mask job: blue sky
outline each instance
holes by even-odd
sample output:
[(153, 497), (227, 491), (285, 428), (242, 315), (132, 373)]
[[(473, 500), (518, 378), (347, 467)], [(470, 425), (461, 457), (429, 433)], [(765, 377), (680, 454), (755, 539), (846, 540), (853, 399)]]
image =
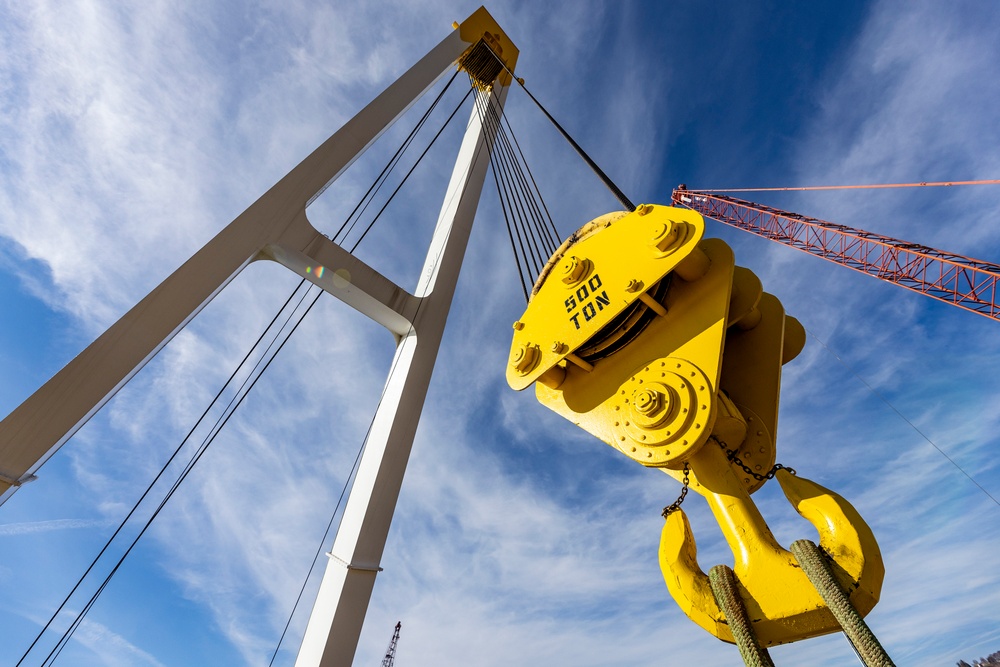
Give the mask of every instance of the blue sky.
[[(109, 3), (0, 2), (0, 413), (6, 414), (433, 45), (479, 5), (460, 2)], [(581, 1), (558, 3), (495, 2), (488, 7), (521, 50), (518, 74), (634, 201), (666, 202), (673, 186), (728, 187), (987, 179), (1000, 175), (999, 12), (989, 2), (605, 3)], [(688, 622), (669, 596), (656, 563), (662, 508), (676, 497), (678, 485), (659, 472), (641, 469), (538, 405), (530, 392), (513, 393), (502, 379), (512, 323), (524, 308), (495, 195), (488, 181), (355, 663), (377, 664), (398, 619), (403, 622), (398, 664), (566, 665), (739, 664), (737, 652)], [(725, 239), (811, 334), (802, 356), (784, 368), (778, 459), (852, 500), (879, 538), (887, 571), (882, 600), (868, 619), (899, 665), (947, 665), (1000, 650), (1000, 508), (926, 440), (943, 450), (993, 496), (999, 498), (1000, 330), (996, 323), (711, 222), (707, 234)], [(323, 299), (117, 575), (57, 665), (266, 665), (371, 417), (392, 352), (392, 337), (329, 297)], [(278, 266), (252, 265), (0, 510), (0, 662), (14, 663), (297, 281)], [(989, 260), (1000, 260), (997, 190), (981, 188), (760, 195), (763, 203)], [(507, 109), (562, 234), (617, 206), (517, 90)], [(403, 286), (413, 286), (441, 199), (450, 135), (358, 252)], [(334, 231), (403, 135), (397, 130), (308, 210), (323, 231)], [(856, 660), (844, 638), (833, 636), (773, 649), (777, 664), (844, 665)], [(703, 568), (732, 559), (702, 499), (687, 500)], [(784, 544), (812, 534), (771, 484), (754, 496)], [(291, 664), (309, 604), (296, 615), (276, 664)]]

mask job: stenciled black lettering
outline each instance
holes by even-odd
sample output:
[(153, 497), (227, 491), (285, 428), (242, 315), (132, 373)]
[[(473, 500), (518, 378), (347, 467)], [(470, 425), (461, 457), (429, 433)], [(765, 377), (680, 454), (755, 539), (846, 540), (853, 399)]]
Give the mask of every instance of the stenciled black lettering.
[(571, 313), (576, 307), (577, 303), (575, 298), (572, 295), (563, 302), (566, 308), (566, 313)]
[(589, 291), (586, 285), (582, 285), (581, 287), (577, 289), (576, 294), (578, 299), (581, 303), (589, 296)]
[(602, 291), (600, 295), (595, 294), (595, 301), (599, 310), (603, 310), (603, 306), (609, 306), (610, 304), (609, 298), (606, 291)]
[(592, 318), (596, 316), (596, 312), (594, 304), (591, 302), (586, 303), (581, 311), (585, 318), (585, 320), (589, 322)]
[(598, 274), (594, 274), (594, 275), (588, 282), (591, 292), (594, 293), (602, 286), (602, 282)]
[(580, 324), (578, 320), (580, 313), (576, 313), (576, 314), (570, 316), (570, 320), (575, 324), (576, 329), (580, 329)]

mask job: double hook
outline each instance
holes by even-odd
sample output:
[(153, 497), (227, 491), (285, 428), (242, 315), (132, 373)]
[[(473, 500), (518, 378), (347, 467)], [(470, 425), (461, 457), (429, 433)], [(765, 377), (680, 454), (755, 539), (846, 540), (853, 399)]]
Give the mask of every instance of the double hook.
[[(723, 449), (708, 441), (689, 458), (690, 488), (705, 497), (734, 555), (734, 574), (754, 632), (762, 645), (771, 646), (837, 631), (841, 628), (791, 552), (779, 545)], [(857, 511), (841, 495), (781, 468), (775, 475), (790, 504), (819, 532), (820, 546), (831, 559), (833, 572), (858, 613), (866, 615), (878, 601), (884, 574), (880, 551), (872, 531)], [(661, 536), (659, 559), (665, 581), (675, 601), (694, 622), (724, 641), (735, 642), (726, 618), (716, 601), (708, 578), (698, 564), (695, 539), (683, 509), (668, 514)]]

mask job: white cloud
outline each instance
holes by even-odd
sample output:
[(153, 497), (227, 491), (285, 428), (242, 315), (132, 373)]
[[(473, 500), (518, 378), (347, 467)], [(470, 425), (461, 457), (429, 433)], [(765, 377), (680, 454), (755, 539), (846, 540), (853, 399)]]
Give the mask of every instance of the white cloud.
[[(472, 11), (401, 3), (319, 6), (296, 2), (228, 9), (160, 2), (129, 9), (79, 2), (17, 8), (3, 36), (0, 73), (0, 146), (10, 162), (0, 193), (0, 233), (51, 270), (32, 289), (52, 307), (72, 313), (91, 335), (115, 318), (427, 49), (453, 20)], [(648, 664), (665, 658), (680, 664), (731, 664), (736, 652), (690, 624), (670, 598), (655, 561), (661, 508), (676, 497), (677, 483), (630, 463), (501, 382), (511, 324), (522, 306), (489, 182), (476, 228), (356, 662), (376, 664), (397, 620), (404, 620), (400, 654), (415, 664)], [(157, 523), (148, 557), (163, 588), (189, 601), (246, 664), (266, 663), (367, 425), (392, 351), (389, 336), (325, 298)], [(991, 558), (998, 538), (976, 520), (998, 510), (814, 343), (786, 371), (780, 459), (850, 498), (879, 534), (890, 575), (872, 622), (902, 663), (930, 665), (988, 654), (996, 640), (996, 576), (972, 567)], [(997, 156), (970, 146), (994, 145), (996, 84), (983, 74), (996, 59), (995, 19), (974, 21), (930, 3), (877, 5), (849, 54), (832, 71), (795, 168), (804, 183), (952, 178), (945, 167), (988, 178)], [(995, 423), (997, 344), (991, 328), (933, 314), (918, 299), (888, 298), (875, 282), (796, 253), (746, 242), (737, 253), (809, 328), (989, 488), (998, 489), (989, 447)], [(55, 504), (93, 495), (101, 517), (120, 517), (296, 281), (273, 266), (248, 268), (69, 448), (77, 488)], [(551, 28), (540, 9), (512, 3), (495, 12), (521, 44), (526, 83), (622, 185), (644, 191), (656, 176), (643, 173), (670, 132), (669, 118), (636, 102), (638, 90), (657, 100), (667, 73), (649, 74), (640, 40), (601, 45), (625, 71), (618, 77), (582, 76), (574, 69), (604, 31), (626, 30), (600, 3), (573, 3)], [(977, 223), (998, 210), (988, 196), (952, 191), (910, 205), (905, 195), (794, 200), (799, 209), (842, 222), (966, 251), (1000, 242), (985, 224), (939, 225), (943, 213)], [(525, 148), (563, 233), (615, 204), (588, 172), (560, 166), (574, 159), (551, 129), (515, 124)], [(439, 207), (437, 190), (419, 184), (412, 205), (366, 239), (364, 254), (411, 278), (420, 262), (409, 255)], [(77, 633), (108, 664), (155, 664), (159, 654), (132, 636), (114, 638), (96, 620)], [(777, 661), (838, 665), (852, 656), (843, 639), (825, 638), (774, 650)], [(731, 558), (703, 501), (688, 500), (703, 568)], [(375, 160), (333, 187), (309, 214), (325, 224), (360, 194)], [(809, 531), (772, 488), (758, 500), (783, 541)], [(0, 533), (76, 527), (75, 520), (11, 522)], [(539, 120), (522, 98), (512, 95), (510, 114)], [(307, 600), (285, 645), (297, 644)], [(963, 634), (958, 614), (985, 622)], [(596, 87), (600, 102), (580, 109)], [(964, 639), (970, 654), (955, 654)]]

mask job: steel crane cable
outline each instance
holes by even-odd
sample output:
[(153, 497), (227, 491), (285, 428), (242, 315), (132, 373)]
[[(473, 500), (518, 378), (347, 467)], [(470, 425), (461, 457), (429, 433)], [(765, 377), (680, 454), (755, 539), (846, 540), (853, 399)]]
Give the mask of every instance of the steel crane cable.
[(519, 156), (531, 181), (533, 189), (538, 195), (538, 201), (544, 211), (544, 219), (548, 221), (548, 231), (550, 232), (553, 243), (556, 248), (561, 244), (561, 237), (541, 194), (540, 190), (530, 169), (519, 143), (506, 115), (501, 108), (500, 113), (501, 119), (506, 127), (510, 137), (513, 141)]
[(477, 106), (481, 121), (490, 131), (492, 152), (491, 167), (517, 268), (523, 293), (526, 301), (534, 281), (558, 246), (558, 232), (517, 140), (503, 112), (487, 101), (483, 101)]
[(458, 74), (458, 70), (456, 70), (403, 142), (361, 199), (345, 220), (334, 236), (334, 239), (340, 238), (339, 243), (344, 243), (358, 221), (364, 213), (403, 155), (412, 142), (414, 138), (450, 87)]
[(473, 92), (474, 88), (470, 86), (469, 90), (448, 117), (431, 140), (429, 144), (418, 157), (401, 181), (396, 187), (371, 221), (367, 226), (352, 248), (351, 253), (359, 245), (388, 206), (424, 157), (437, 140), (469, 96)]
[[(516, 188), (511, 173), (512, 168), (504, 151), (496, 148), (500, 130), (486, 111), (480, 108), (481, 122), (490, 129), (490, 134), (494, 137), (492, 149), (491, 166), (508, 229), (508, 234), (512, 228), (517, 237), (517, 244), (521, 250), (521, 258), (524, 264), (524, 271), (521, 275), (522, 287), (526, 284), (530, 284), (530, 272), (538, 273), (544, 264), (535, 239), (529, 228), (530, 224), (526, 217), (521, 194)], [(515, 260), (518, 256), (515, 248)]]
[[(245, 398), (248, 393), (313, 307), (324, 291), (318, 290), (313, 299), (290, 328), (288, 326), (296, 311), (301, 305), (313, 286), (309, 286), (303, 293), (295, 307), (290, 311), (284, 323), (256, 363), (233, 398), (202, 443), (141, 530), (78, 615), (64, 633), (57, 644), (47, 656), (42, 664), (51, 664), (60, 654), (84, 618), (131, 551), (184, 479), (214, 440), (216, 436)], [(60, 612), (94, 567), (126, 524), (131, 518), (187, 442), (236, 377), (247, 361), (260, 346), (264, 339), (306, 281), (303, 278), (244, 358), (188, 434), (164, 465), (154, 479), (98, 554), (20, 659), (16, 665), (21, 665)], [(370, 201), (397, 163), (402, 154), (410, 144), (414, 135), (424, 124), (431, 111), (435, 108), (454, 79), (454, 75), (434, 101), (402, 146), (395, 154), (365, 195)], [(413, 171), (467, 98), (467, 92), (455, 109), (435, 135), (428, 146), (421, 154), (404, 178), (403, 183)], [(354, 252), (387, 205), (388, 201), (368, 225), (361, 237), (351, 247), (350, 252)], [(345, 240), (351, 229), (345, 222), (335, 237), (341, 237)], [(287, 328), (287, 333), (268, 358), (267, 355)], [(360, 202), (352, 212), (351, 217), (360, 209), (363, 214), (363, 209)], [(390, 202), (401, 187), (402, 182), (389, 197)]]
[(954, 459), (949, 455), (922, 430), (908, 418), (892, 403), (868, 382), (838, 354), (826, 344), (824, 340), (808, 329), (806, 329), (807, 335), (816, 341), (829, 353), (851, 374), (868, 389), (868, 391), (882, 402), (940, 454), (997, 506), (1000, 507), (1000, 501), (994, 496)]
[(254, 351), (258, 347), (305, 282), (303, 279), (288, 298), (251, 348), (237, 366), (227, 381), (215, 396), (185, 437), (180, 445), (171, 455), (111, 536), (66, 597), (43, 627), (34, 640), (16, 664), (21, 665), (27, 656), (50, 626), (91, 571), (132, 517), (174, 460), (178, 455), (183, 447), (203, 421), (242, 368), (250, 358)]
[[(485, 110), (491, 125), (495, 130), (499, 139), (500, 154), (508, 167), (508, 175), (513, 178), (515, 188), (524, 204), (526, 214), (533, 224), (532, 231), (544, 250), (543, 264), (557, 248), (561, 240), (539, 190), (511, 126), (503, 111), (488, 105)], [(526, 171), (530, 178), (531, 184), (525, 176)], [(517, 154), (513, 151), (516, 144)]]
[(634, 211), (636, 207), (618, 186), (614, 182), (596, 163), (533, 95), (526, 87), (522, 78), (518, 78), (510, 68), (491, 49), (490, 52), (511, 78), (518, 83), (521, 88), (546, 117), (612, 193), (629, 212)]
[[(289, 311), (288, 316), (251, 370), (210, 431), (139, 532), (63, 635), (41, 664), (52, 664), (61, 652), (120, 566), (170, 498), (231, 416), (277, 353), (287, 340), (287, 335), (261, 369), (261, 359), (265, 358), (292, 317), (308, 294), (308, 289), (303, 291), (297, 304)], [(262, 343), (305, 282), (303, 279), (265, 329), (223, 386), (168, 460), (98, 555), (16, 665), (21, 665), (28, 654), (72, 596), (144, 500), (227, 389), (234, 381), (240, 371)], [(299, 325), (301, 318), (292, 329)]]
[[(495, 151), (491, 163), (493, 176), (517, 267), (522, 290), (527, 301), (532, 272), (536, 275), (544, 264), (534, 247), (527, 223), (524, 219), (515, 194), (510, 186), (509, 169), (502, 151)], [(492, 124), (484, 113), (483, 123), (488, 126)], [(497, 133), (497, 129), (493, 127), (492, 132)], [(514, 236), (518, 239), (515, 245)], [(520, 255), (517, 251), (520, 246)]]
[(747, 667), (775, 667), (767, 649), (762, 646), (757, 637), (741, 596), (734, 571), (726, 565), (720, 564), (711, 568), (709, 572), (709, 580), (714, 599), (722, 611), (733, 638)]

